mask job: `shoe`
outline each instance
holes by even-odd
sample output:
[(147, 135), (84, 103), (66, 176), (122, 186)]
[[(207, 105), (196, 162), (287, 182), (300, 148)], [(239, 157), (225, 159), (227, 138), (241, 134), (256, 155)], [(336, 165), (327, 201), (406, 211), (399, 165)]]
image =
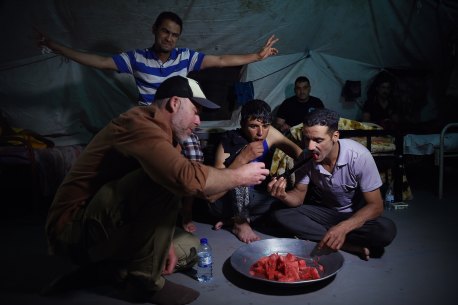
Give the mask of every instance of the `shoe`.
[(68, 292), (68, 291), (93, 287), (106, 283), (113, 284), (120, 281), (118, 278), (119, 276), (120, 270), (118, 265), (109, 261), (101, 261), (103, 262), (92, 263), (81, 266), (68, 273), (55, 278), (46, 286), (41, 290), (41, 295), (50, 295)]
[(192, 302), (199, 297), (200, 293), (197, 291), (188, 287), (165, 280), (165, 283), (163, 288), (152, 295), (149, 301), (154, 304), (163, 305), (181, 305), (188, 304)]
[(200, 293), (197, 291), (188, 287), (165, 280), (165, 283), (162, 289), (157, 291), (147, 291), (135, 284), (135, 281), (129, 281), (126, 283), (122, 292), (122, 299), (131, 302), (147, 302), (159, 305), (183, 305), (191, 303), (199, 297)]
[(40, 294), (44, 296), (48, 296), (67, 292), (71, 290), (85, 288), (83, 287), (88, 287), (93, 280), (93, 277), (91, 277), (92, 272), (86, 267), (78, 267), (77, 269), (63, 275), (61, 275), (55, 278), (41, 290)]

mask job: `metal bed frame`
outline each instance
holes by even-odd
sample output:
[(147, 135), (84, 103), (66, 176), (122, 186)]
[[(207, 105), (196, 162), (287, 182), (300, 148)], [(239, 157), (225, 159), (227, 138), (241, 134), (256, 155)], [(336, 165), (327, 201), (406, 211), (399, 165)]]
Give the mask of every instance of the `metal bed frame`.
[(458, 123), (449, 123), (441, 130), (440, 139), (440, 144), (438, 150), (438, 156), (436, 155), (438, 158), (438, 161), (436, 157), (436, 165), (438, 162), (439, 168), (439, 178), (438, 195), (439, 199), (443, 199), (443, 193), (444, 171), (444, 158), (449, 157), (458, 157), (458, 151), (450, 152), (446, 152), (444, 147), (445, 145), (445, 137), (448, 130), (453, 127), (458, 127)]

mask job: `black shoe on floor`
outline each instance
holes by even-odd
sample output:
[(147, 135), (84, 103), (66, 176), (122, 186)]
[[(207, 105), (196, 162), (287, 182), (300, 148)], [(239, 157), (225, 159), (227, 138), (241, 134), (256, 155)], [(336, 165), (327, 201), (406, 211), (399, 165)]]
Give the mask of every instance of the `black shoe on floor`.
[(86, 267), (78, 267), (78, 268), (66, 274), (59, 276), (55, 278), (48, 284), (42, 289), (40, 294), (44, 296), (49, 296), (67, 292), (71, 290), (82, 289), (80, 288), (88, 287), (93, 280), (90, 280), (93, 273)]
[(114, 281), (115, 276), (118, 266), (111, 262), (105, 261), (103, 262), (93, 263), (79, 267), (69, 273), (59, 276), (54, 279), (41, 290), (41, 295), (47, 296), (67, 292), (73, 290), (88, 288), (112, 282)]

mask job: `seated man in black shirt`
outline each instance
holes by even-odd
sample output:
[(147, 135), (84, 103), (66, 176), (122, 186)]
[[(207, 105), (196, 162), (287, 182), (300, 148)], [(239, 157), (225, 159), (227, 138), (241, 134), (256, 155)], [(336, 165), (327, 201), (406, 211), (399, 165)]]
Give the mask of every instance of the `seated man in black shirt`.
[(323, 102), (318, 98), (310, 95), (311, 87), (309, 79), (304, 76), (300, 76), (296, 79), (294, 88), (295, 96), (290, 97), (283, 101), (278, 110), (276, 119), (274, 123), (274, 126), (283, 133), (287, 131), (292, 127), (301, 123), (306, 114), (318, 108), (325, 108)]
[[(215, 168), (237, 168), (245, 164), (253, 162), (264, 162), (267, 169), (271, 165), (273, 153), (277, 147), (294, 159), (298, 158), (302, 153), (302, 149), (277, 130), (271, 126), (272, 116), (270, 106), (264, 101), (256, 99), (248, 102), (241, 108), (240, 128), (226, 131), (223, 135), (215, 153)], [(239, 187), (211, 196), (210, 201), (214, 203), (209, 205), (211, 214), (224, 221), (220, 221), (215, 225), (215, 229), (220, 229), (223, 225), (228, 223), (232, 225), (232, 232), (243, 242), (248, 243), (261, 239), (253, 230), (251, 226), (261, 222), (269, 217), (270, 212), (281, 206), (277, 199), (271, 196), (266, 190), (265, 186)]]

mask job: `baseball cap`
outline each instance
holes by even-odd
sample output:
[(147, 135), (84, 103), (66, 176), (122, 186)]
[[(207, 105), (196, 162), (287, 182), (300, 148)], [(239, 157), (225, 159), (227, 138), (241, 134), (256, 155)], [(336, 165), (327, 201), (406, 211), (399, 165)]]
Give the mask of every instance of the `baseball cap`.
[(193, 79), (181, 76), (173, 76), (163, 81), (157, 90), (155, 96), (155, 100), (173, 97), (174, 96), (185, 98), (188, 98), (194, 102), (204, 107), (212, 109), (217, 109), (221, 107), (207, 99), (199, 85), (198, 82)]

